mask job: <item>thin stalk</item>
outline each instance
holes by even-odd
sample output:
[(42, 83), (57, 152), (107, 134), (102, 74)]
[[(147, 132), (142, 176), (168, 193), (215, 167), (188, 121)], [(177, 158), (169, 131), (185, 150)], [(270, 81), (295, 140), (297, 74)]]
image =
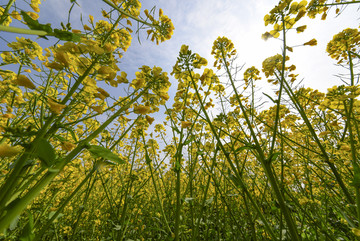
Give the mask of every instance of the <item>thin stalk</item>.
[(315, 141), (321, 151), (322, 156), (324, 157), (325, 161), (329, 166), (335, 177), (346, 198), (349, 203), (353, 204), (355, 203), (353, 199), (343, 181), (334, 164), (330, 160), (329, 156), (324, 147), (321, 143), (305, 112), (288, 83), (285, 80), (285, 90), (294, 104), (299, 113), (304, 121), (311, 135)]
[[(346, 121), (348, 124), (349, 133), (351, 149), (352, 161), (352, 163), (354, 170), (359, 170), (359, 166), (357, 162), (357, 155), (354, 136), (352, 128), (351, 116), (353, 109), (353, 105), (354, 99), (351, 97), (349, 101), (349, 108), (348, 112), (345, 104), (346, 104), (344, 101), (344, 108), (346, 116)], [(355, 185), (354, 185), (356, 196), (357, 217), (358, 221), (360, 221), (360, 187)], [(347, 50), (349, 60), (350, 78), (350, 85), (354, 87), (354, 77), (352, 57), (351, 53)], [(360, 222), (358, 222), (358, 228), (360, 228)]]
[(103, 2), (104, 2), (121, 13), (122, 14), (134, 20), (143, 24), (151, 27), (155, 27), (154, 25), (140, 19), (132, 15), (121, 9), (114, 4), (108, 0), (103, 0)]
[(92, 169), (86, 176), (83, 180), (77, 187), (67, 198), (65, 201), (62, 201), (62, 205), (58, 208), (54, 215), (47, 221), (46, 225), (43, 226), (39, 232), (38, 232), (33, 241), (36, 241), (41, 240), (42, 237), (47, 230), (49, 230), (49, 229), (51, 225), (54, 221), (64, 209), (73, 198), (80, 190), (84, 184), (85, 184), (95, 171), (96, 169), (95, 164), (94, 167)]
[(8, 32), (21, 34), (36, 35), (43, 36), (47, 35), (47, 33), (46, 31), (38, 30), (34, 30), (21, 28), (15, 27), (5, 26), (0, 24), (0, 31), (3, 31)]
[(283, 27), (282, 31), (283, 33), (283, 45), (282, 62), (282, 66), (280, 80), (280, 85), (277, 103), (275, 104), (277, 105), (276, 110), (273, 133), (272, 137), (272, 141), (269, 153), (269, 155), (270, 157), (273, 153), (275, 146), (277, 130), (279, 122), (280, 114), (280, 108), (281, 100), (285, 78), (284, 76), (285, 72), (286, 51), (286, 27), (284, 19), (284, 17), (282, 14), (282, 23)]
[[(9, 1), (2, 14), (0, 20), (0, 28), (8, 16), (9, 15), (8, 13), (12, 5), (14, 4), (15, 0), (9, 0)], [(1, 28), (0, 30), (1, 32)]]
[(241, 101), (230, 71), (226, 63), (227, 63), (224, 51), (222, 51), (222, 57), (227, 74), (230, 81), (233, 89), (235, 93), (236, 98), (244, 117), (251, 134), (252, 138), (255, 143), (254, 145), (258, 155), (256, 156), (262, 165), (266, 175), (268, 178), (274, 193), (278, 201), (284, 216), (289, 229), (289, 233), (294, 241), (301, 240), (298, 234), (297, 228), (294, 222), (291, 214), (285, 202), (283, 195), (280, 190), (278, 182), (273, 173), (271, 167), (271, 160), (268, 160), (265, 156), (265, 154), (257, 138), (257, 136), (253, 129), (245, 108)]
[(258, 214), (260, 218), (263, 222), (267, 231), (272, 238), (272, 239), (276, 240), (276, 237), (273, 231), (269, 225), (269, 224), (258, 207), (254, 199), (251, 194), (248, 190), (241, 176), (237, 173), (237, 169), (234, 165), (231, 159), (229, 154), (226, 150), (220, 139), (220, 138), (217, 134), (216, 129), (211, 121), (211, 120), (205, 108), (204, 104), (201, 99), (201, 97), (195, 83), (190, 69), (187, 70), (190, 74), (190, 78), (195, 90), (195, 93), (199, 101), (201, 108), (201, 109), (205, 116), (205, 118), (220, 147), (221, 151), (224, 153), (227, 163), (229, 163), (231, 170), (235, 173), (238, 178), (239, 184), (240, 186), (248, 197), (253, 206)]
[(146, 145), (145, 140), (143, 133), (142, 134), (144, 147), (145, 151), (146, 159), (146, 164), (148, 165), (150, 172), (151, 177), (154, 187), (156, 196), (159, 204), (160, 210), (161, 213), (165, 221), (166, 227), (171, 235), (172, 233), (172, 231), (170, 227), (165, 213), (163, 207), (156, 181), (154, 176), (154, 172), (152, 166), (152, 161), (149, 156)]
[[(30, 189), (22, 198), (17, 199), (8, 205), (5, 210), (5, 214), (0, 219), (0, 232), (7, 228), (10, 224), (27, 206), (30, 202), (40, 194), (41, 190), (47, 186), (57, 175), (65, 166), (68, 163), (76, 157), (88, 144), (91, 140), (95, 138), (110, 124), (117, 118), (126, 110), (145, 93), (150, 86), (147, 86), (142, 92), (128, 103), (118, 110), (115, 114), (110, 117), (97, 129), (85, 139), (79, 143), (79, 145), (65, 157), (59, 160), (57, 164), (42, 177), (35, 186)], [(29, 154), (24, 153), (22, 156), (29, 157)], [(24, 162), (27, 160), (25, 158)]]

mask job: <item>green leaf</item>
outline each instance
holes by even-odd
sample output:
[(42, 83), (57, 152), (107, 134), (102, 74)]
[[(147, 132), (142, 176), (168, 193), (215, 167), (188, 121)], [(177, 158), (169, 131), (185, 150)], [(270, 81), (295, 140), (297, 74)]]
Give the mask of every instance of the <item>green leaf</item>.
[(147, 152), (145, 154), (146, 163), (149, 164), (152, 162), (152, 161)]
[[(56, 211), (51, 211), (49, 214), (48, 219), (50, 220), (56, 213)], [(54, 220), (54, 222), (58, 219), (62, 217), (63, 216), (65, 215), (61, 213), (60, 212)]]
[(54, 29), (54, 34), (52, 35), (61, 40), (68, 41), (72, 41), (79, 42), (81, 39), (79, 34), (75, 34), (71, 32), (57, 29)]
[(269, 159), (270, 162), (272, 162), (276, 160), (277, 158), (281, 153), (279, 152), (274, 152), (276, 153), (272, 153)]
[(20, 240), (23, 241), (32, 241), (34, 239), (35, 235), (33, 232), (34, 223), (33, 222), (33, 217), (31, 213), (29, 211), (29, 218), (28, 222), (25, 226), (20, 237)]
[(192, 201), (196, 198), (191, 197), (187, 197), (183, 200), (187, 203), (193, 202)]
[(263, 92), (263, 94), (269, 98), (273, 103), (277, 103), (277, 101), (275, 100), (267, 94)]
[(244, 146), (237, 148), (235, 151), (235, 153), (245, 150), (254, 149), (254, 147), (252, 146)]
[(88, 148), (89, 152), (96, 158), (103, 158), (107, 160), (111, 161), (118, 164), (124, 164), (125, 162), (124, 160), (120, 158), (110, 150), (104, 147), (93, 145), (89, 145)]
[(50, 24), (40, 24), (37, 20), (33, 20), (26, 12), (22, 11), (21, 10), (21, 14), (28, 27), (33, 30), (42, 30), (47, 32), (48, 33), (52, 33), (52, 29)]
[(355, 187), (360, 188), (360, 169), (356, 164), (354, 167), (354, 175), (352, 183), (350, 185), (354, 186)]
[(55, 162), (56, 154), (55, 156), (55, 151), (53, 147), (46, 139), (43, 138), (38, 141), (38, 144), (35, 149), (35, 155), (40, 159), (41, 163), (45, 168), (49, 168)]
[(178, 128), (174, 126), (170, 127), (176, 132), (179, 134), (181, 134), (181, 133), (178, 129)]
[(214, 201), (214, 197), (212, 197), (210, 198), (205, 201), (205, 205), (209, 205)]
[(189, 139), (184, 142), (184, 145), (187, 145), (191, 143), (195, 138), (195, 136), (191, 136)]

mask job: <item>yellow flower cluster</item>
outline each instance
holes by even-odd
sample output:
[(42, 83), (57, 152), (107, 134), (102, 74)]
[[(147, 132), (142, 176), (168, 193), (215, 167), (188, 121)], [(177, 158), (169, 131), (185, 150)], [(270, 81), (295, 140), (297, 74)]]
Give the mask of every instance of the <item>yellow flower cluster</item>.
[(267, 58), (263, 61), (262, 66), (262, 70), (264, 73), (266, 77), (273, 76), (276, 70), (281, 70), (282, 68), (283, 57), (281, 54), (277, 54), (277, 55), (270, 57)]
[(315, 18), (317, 14), (322, 14), (322, 15), (321, 19), (324, 20), (326, 19), (327, 13), (326, 13), (329, 8), (328, 7), (323, 4), (325, 4), (327, 0), (312, 0), (308, 5), (307, 9), (307, 13), (308, 17), (313, 19)]
[(203, 66), (206, 66), (207, 64), (207, 60), (199, 55), (199, 54), (196, 53), (195, 55), (195, 59), (193, 60), (193, 64), (194, 68), (199, 69)]
[[(280, 30), (281, 32), (285, 26), (285, 29), (291, 29), (295, 23), (301, 19), (306, 13), (306, 9), (307, 1), (304, 0), (300, 2), (292, 2), (292, 0), (281, 0), (278, 5), (273, 8), (270, 12), (270, 14), (265, 15), (264, 20), (266, 26), (270, 24), (274, 26), (273, 30), (262, 35), (262, 38), (266, 40), (271, 37), (278, 38), (280, 35)], [(306, 30), (303, 27), (301, 30)], [(302, 32), (298, 31), (296, 32)]]
[(251, 67), (246, 70), (245, 69), (244, 76), (244, 80), (246, 85), (248, 85), (249, 81), (251, 80), (253, 81), (261, 79), (261, 77), (259, 77), (260, 71), (254, 66)]
[[(214, 63), (214, 67), (218, 67), (216, 68), (219, 69), (221, 68), (221, 64), (224, 63), (225, 58), (230, 58), (236, 55), (236, 50), (232, 41), (225, 37), (220, 37), (220, 36), (214, 41), (211, 54), (215, 56), (213, 57), (217, 60)], [(227, 62), (228, 64), (230, 63), (228, 62)]]
[(339, 86), (335, 86), (331, 88), (328, 89), (325, 100), (321, 102), (320, 107), (321, 110), (333, 109), (340, 110), (340, 112), (343, 112), (345, 107), (343, 106), (347, 104), (346, 100), (353, 99), (354, 101), (354, 105), (357, 106), (359, 105), (359, 100), (355, 99), (360, 95), (360, 85), (349, 86), (341, 85)]
[(114, 49), (121, 48), (125, 53), (131, 44), (132, 39), (131, 35), (127, 29), (123, 28), (120, 29), (114, 28), (113, 24), (109, 23), (108, 21), (100, 20), (95, 25), (94, 33), (98, 36), (101, 41), (100, 47), (106, 41), (106, 45), (104, 47), (111, 50), (111, 48)]
[(351, 54), (352, 57), (359, 57), (353, 53), (357, 53), (358, 47), (360, 43), (360, 34), (358, 30), (359, 29), (354, 29), (348, 28), (333, 36), (335, 37), (328, 43), (326, 51), (327, 51), (330, 57), (336, 60), (340, 63), (345, 60), (347, 60), (350, 54)]
[(135, 73), (136, 77), (131, 83), (130, 85), (136, 90), (143, 88), (148, 88), (148, 91), (143, 95), (142, 102), (151, 109), (147, 110), (141, 109), (136, 110), (134, 109), (135, 113), (139, 114), (143, 114), (152, 113), (158, 110), (158, 106), (164, 104), (169, 98), (168, 91), (171, 85), (168, 78), (167, 73), (162, 71), (162, 68), (154, 66), (152, 69), (148, 66), (142, 66), (140, 69), (141, 71)]
[(127, 12), (132, 15), (136, 17), (140, 15), (141, 4), (142, 3), (137, 0), (128, 0), (124, 1), (116, 1), (118, 2), (122, 2), (122, 8)]
[(4, 52), (1, 55), (1, 56), (4, 62), (8, 64), (13, 63), (20, 62), (28, 66), (30, 66), (34, 69), (38, 71), (39, 70), (36, 64), (32, 63), (29, 59), (33, 60), (37, 58), (42, 61), (46, 59), (43, 55), (43, 50), (39, 45), (39, 44), (29, 39), (25, 39), (24, 37), (18, 38), (20, 37), (16, 37), (17, 41), (9, 43), (8, 46), (16, 52), (12, 52), (14, 53)]
[(162, 42), (166, 40), (169, 40), (173, 34), (174, 29), (175, 29), (173, 24), (171, 20), (168, 16), (164, 15), (162, 9), (159, 9), (159, 20), (157, 20), (151, 15), (150, 15), (148, 10), (146, 9), (144, 12), (148, 19), (152, 21), (153, 28), (147, 30), (148, 38), (151, 34), (151, 41), (156, 42), (156, 44), (159, 44), (159, 41)]
[(186, 73), (186, 71), (193, 67), (194, 68), (199, 69), (203, 66), (207, 66), (207, 60), (199, 55), (198, 53), (192, 53), (192, 52), (187, 45), (182, 45), (179, 53), (179, 57), (176, 63), (173, 67), (173, 72), (172, 70), (171, 75), (175, 75), (175, 78), (179, 80), (182, 79), (186, 80), (188, 77), (188, 73)]
[[(12, 21), (11, 17), (10, 16), (12, 15), (8, 15), (5, 19), (5, 21), (1, 23), (1, 24), (5, 26), (9, 26)], [(0, 16), (3, 16), (5, 9), (2, 7), (0, 7)]]

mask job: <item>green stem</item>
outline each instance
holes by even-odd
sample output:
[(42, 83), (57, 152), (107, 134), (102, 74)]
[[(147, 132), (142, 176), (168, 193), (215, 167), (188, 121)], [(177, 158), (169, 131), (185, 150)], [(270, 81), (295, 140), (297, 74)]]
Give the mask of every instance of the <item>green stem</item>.
[(6, 19), (9, 14), (8, 13), (11, 7), (15, 1), (16, 0), (10, 0), (4, 10), (0, 19), (0, 25), (1, 27), (3, 23)]
[(49, 229), (51, 225), (54, 221), (68, 204), (76, 194), (88, 180), (92, 175), (95, 171), (96, 169), (95, 164), (94, 167), (92, 169), (83, 180), (72, 193), (68, 196), (66, 200), (62, 202), (62, 204), (57, 210), (55, 214), (47, 221), (46, 225), (43, 226), (39, 232), (35, 237), (33, 241), (36, 241), (41, 240), (41, 239), (45, 232)]
[(278, 182), (273, 173), (271, 167), (271, 160), (266, 159), (265, 154), (257, 138), (257, 136), (251, 124), (251, 122), (248, 116), (244, 105), (243, 105), (234, 82), (231, 73), (229, 69), (224, 51), (222, 49), (222, 58), (228, 77), (230, 81), (238, 103), (251, 134), (252, 140), (255, 144), (255, 148), (257, 152), (257, 157), (262, 165), (266, 175), (268, 178), (272, 189), (279, 203), (282, 212), (284, 216), (289, 229), (290, 234), (293, 240), (301, 240), (298, 234), (297, 228), (288, 208), (285, 202), (284, 197), (280, 190)]
[(349, 203), (353, 204), (355, 203), (353, 199), (343, 181), (341, 177), (341, 176), (337, 170), (335, 165), (331, 162), (327, 152), (326, 151), (324, 147), (321, 143), (316, 133), (305, 112), (299, 101), (296, 97), (294, 93), (288, 83), (285, 80), (285, 90), (294, 104), (299, 113), (301, 117), (305, 123), (311, 135), (315, 141), (317, 145), (321, 151), (322, 156), (324, 157), (325, 161), (329, 166), (336, 179), (346, 198)]
[(267, 231), (272, 238), (272, 239), (276, 240), (276, 237), (274, 233), (269, 224), (265, 218), (251, 194), (248, 190), (244, 181), (237, 171), (237, 169), (231, 159), (229, 154), (226, 150), (219, 136), (216, 131), (216, 129), (213, 124), (205, 108), (204, 103), (203, 103), (199, 92), (197, 88), (196, 89), (196, 84), (190, 69), (188, 69), (189, 75), (192, 83), (195, 90), (195, 93), (200, 104), (202, 112), (204, 113), (205, 117), (206, 120), (219, 145), (222, 152), (224, 153), (226, 160), (229, 164), (231, 169), (235, 174), (238, 178), (239, 184), (242, 189), (244, 192), (248, 197), (253, 206), (263, 222)]
[(134, 20), (143, 24), (151, 27), (155, 27), (154, 25), (140, 19), (132, 15), (121, 9), (114, 4), (108, 0), (103, 0), (103, 2), (104, 2), (121, 13), (122, 14)]
[(155, 192), (159, 205), (161, 214), (163, 217), (165, 221), (166, 227), (171, 235), (172, 233), (172, 231), (170, 227), (165, 213), (163, 207), (156, 181), (155, 179), (153, 170), (152, 165), (152, 161), (149, 156), (146, 145), (145, 140), (144, 134), (142, 133), (143, 142), (145, 151), (146, 159), (146, 163), (149, 167), (151, 178), (154, 186)]
[[(72, 160), (87, 146), (89, 142), (95, 138), (110, 124), (132, 105), (136, 101), (151, 87), (148, 85), (142, 92), (128, 103), (121, 108), (113, 115), (109, 118), (97, 129), (85, 139), (79, 143), (79, 145), (65, 157), (59, 161), (55, 166), (52, 171), (49, 170), (38, 182), (35, 186), (30, 189), (22, 198), (16, 200), (11, 203), (6, 207), (4, 215), (0, 218), (0, 232), (6, 229), (15, 218), (20, 215), (30, 202), (40, 194), (41, 190), (47, 186), (57, 175), (64, 167), (68, 163)], [(24, 158), (23, 162), (25, 162), (30, 155), (25, 153), (21, 156)], [(15, 179), (17, 176), (15, 172)]]
[(0, 31), (4, 31), (7, 32), (23, 34), (34, 35), (44, 36), (48, 34), (46, 31), (39, 30), (23, 29), (25, 28), (12, 27), (8, 26), (0, 25)]
[(273, 153), (275, 146), (277, 130), (279, 122), (280, 110), (281, 98), (283, 90), (283, 87), (285, 79), (284, 77), (285, 71), (286, 51), (286, 27), (284, 19), (284, 17), (282, 14), (282, 19), (283, 31), (282, 29), (283, 35), (283, 45), (282, 62), (282, 66), (280, 80), (280, 85), (277, 103), (275, 104), (277, 105), (276, 109), (276, 113), (275, 117), (273, 133), (271, 146), (270, 148), (269, 155), (270, 157)]

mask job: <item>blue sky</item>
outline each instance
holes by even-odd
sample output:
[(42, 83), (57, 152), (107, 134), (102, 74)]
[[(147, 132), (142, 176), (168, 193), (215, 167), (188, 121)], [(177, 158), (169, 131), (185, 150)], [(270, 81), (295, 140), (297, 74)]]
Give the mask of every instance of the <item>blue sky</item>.
[[(279, 0), (260, 0), (254, 1), (241, 0), (142, 0), (143, 9), (150, 9), (154, 6), (163, 9), (164, 13), (172, 19), (175, 29), (172, 39), (158, 45), (146, 40), (146, 31), (141, 32), (141, 45), (134, 36), (132, 45), (121, 61), (120, 67), (122, 71), (127, 72), (130, 80), (141, 65), (159, 66), (170, 73), (175, 62), (181, 45), (186, 44), (195, 52), (206, 58), (211, 66), (214, 60), (210, 54), (213, 42), (219, 36), (225, 36), (232, 40), (238, 52), (237, 65), (245, 65), (244, 69), (255, 65), (259, 70), (264, 59), (281, 52), (281, 42), (273, 38), (267, 41), (261, 40), (261, 34), (272, 29), (264, 26), (263, 17), (277, 4)], [(288, 35), (289, 46), (300, 45), (315, 37), (318, 41), (318, 46), (314, 47), (307, 46), (294, 48), (294, 53), (290, 53), (290, 63), (297, 66), (296, 72), (300, 79), (304, 78), (303, 85), (319, 89), (323, 91), (332, 86), (342, 82), (334, 75), (345, 70), (334, 66), (335, 61), (329, 58), (325, 51), (327, 43), (331, 40), (333, 35), (347, 27), (358, 28), (358, 17), (357, 6), (352, 6), (336, 19), (334, 14), (330, 14), (325, 22), (318, 19), (312, 20), (304, 18), (299, 25), (307, 24), (308, 28), (304, 33), (300, 34), (293, 33)], [(44, 23), (58, 23), (67, 20), (67, 13), (70, 6), (70, 0), (46, 0), (40, 6), (41, 12), (39, 22)], [(74, 28), (81, 26), (79, 21), (81, 13), (85, 24), (87, 22), (89, 13), (95, 16), (95, 20), (101, 18), (100, 8), (109, 9), (101, 0), (77, 0), (81, 7), (77, 7), (73, 9), (71, 20), (75, 23)], [(264, 88), (268, 88), (264, 78), (257, 85)], [(175, 80), (170, 77), (173, 86), (171, 90), (172, 92), (176, 89)]]

